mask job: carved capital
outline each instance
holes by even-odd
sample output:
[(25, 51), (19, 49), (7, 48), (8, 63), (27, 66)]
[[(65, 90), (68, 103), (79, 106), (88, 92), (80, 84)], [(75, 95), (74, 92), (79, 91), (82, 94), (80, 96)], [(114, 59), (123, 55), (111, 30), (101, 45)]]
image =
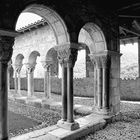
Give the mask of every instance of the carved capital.
[(8, 63), (11, 58), (13, 50), (13, 49), (12, 46), (13, 48), (14, 38), (12, 37), (4, 36), (0, 36), (0, 61), (4, 63)]
[(8, 63), (8, 68), (9, 70), (12, 66), (12, 62), (11, 59)]
[(67, 67), (67, 61), (63, 60), (65, 59), (59, 59), (58, 57), (59, 62), (61, 66), (64, 65), (62, 66)]
[(34, 71), (36, 63), (32, 64), (28, 63), (24, 64), (26, 65), (26, 67), (28, 74), (32, 73)]
[(20, 74), (21, 69), (23, 65), (15, 65), (15, 72), (19, 74)]
[(91, 55), (89, 55), (92, 62), (97, 68), (102, 68), (101, 56), (98, 56), (90, 54)]
[(43, 68), (47, 71), (49, 71), (51, 66), (53, 63), (52, 61), (41, 61)]
[(71, 48), (70, 51), (69, 58), (67, 59), (67, 63), (68, 63), (70, 67), (74, 67), (75, 63), (77, 59), (78, 50), (73, 48)]
[(60, 63), (61, 64), (65, 64), (66, 63), (71, 64), (69, 65), (73, 67), (75, 63), (75, 62), (77, 59), (77, 55), (79, 44), (73, 43), (66, 43), (68, 44), (59, 45), (61, 46), (56, 46), (55, 49), (56, 50), (58, 55), (58, 59)]

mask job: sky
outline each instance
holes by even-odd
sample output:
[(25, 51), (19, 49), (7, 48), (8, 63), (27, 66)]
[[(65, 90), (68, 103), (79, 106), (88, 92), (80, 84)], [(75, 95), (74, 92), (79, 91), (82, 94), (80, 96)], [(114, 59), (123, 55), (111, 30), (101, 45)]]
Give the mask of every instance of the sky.
[(16, 27), (16, 31), (17, 30), (28, 25), (29, 24), (30, 24), (42, 19), (43, 18), (33, 13), (29, 13), (25, 12), (26, 13), (21, 13), (17, 21)]
[(132, 44), (120, 45), (120, 51), (122, 54), (125, 53), (130, 53), (137, 54), (138, 52), (138, 43), (136, 43)]

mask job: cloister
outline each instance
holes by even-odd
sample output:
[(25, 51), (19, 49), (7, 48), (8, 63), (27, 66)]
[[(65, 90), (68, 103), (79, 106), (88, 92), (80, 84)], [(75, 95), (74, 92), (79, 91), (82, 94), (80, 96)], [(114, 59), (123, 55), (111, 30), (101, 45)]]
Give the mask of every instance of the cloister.
[[(139, 38), (140, 34), (139, 13), (140, 3), (126, 1), (122, 3), (118, 2), (108, 2), (100, 4), (97, 0), (93, 2), (89, 0), (87, 1), (82, 0), (72, 1), (55, 1), (51, 0), (45, 1), (34, 0), (23, 1), (13, 0), (15, 1), (4, 1), (0, 2), (2, 7), (0, 14), (1, 19), (0, 22), (0, 67), (0, 131), (0, 140), (8, 140), (8, 125), (7, 116), (8, 108), (7, 104), (8, 100), (8, 80), (7, 71), (12, 65), (14, 69), (15, 83), (15, 97), (21, 98), (20, 88), (20, 73), (23, 66), (25, 67), (28, 80), (28, 90), (27, 101), (37, 99), (34, 95), (34, 73), (37, 63), (37, 58), (40, 57), (40, 62), (44, 71), (44, 97), (43, 101), (47, 102), (51, 97), (51, 88), (50, 79), (51, 67), (53, 67), (54, 73), (58, 73), (58, 64), (60, 64), (62, 71), (62, 118), (58, 121), (57, 126), (73, 132), (81, 128), (78, 122), (74, 120), (73, 113), (73, 70), (77, 59), (78, 51), (84, 49), (88, 48), (89, 52), (88, 56), (94, 67), (92, 71), (94, 80), (94, 99), (93, 114), (96, 113), (103, 116), (114, 116), (120, 112), (120, 56), (121, 58), (120, 49), (120, 43), (124, 43), (128, 41), (138, 41), (140, 46)], [(35, 13), (43, 18), (41, 22), (43, 38), (36, 36), (32, 46), (29, 43), (27, 37), (32, 38), (32, 34), (25, 33), (29, 28), (15, 31), (16, 22), (20, 14), (25, 12)], [(46, 30), (51, 34), (50, 38), (45, 35)], [(139, 50), (139, 64), (140, 62), (140, 48)], [(27, 51), (22, 49), (23, 44)], [(36, 26), (32, 27), (36, 29)], [(14, 49), (15, 45), (17, 49)], [(140, 74), (140, 67), (139, 72)]]

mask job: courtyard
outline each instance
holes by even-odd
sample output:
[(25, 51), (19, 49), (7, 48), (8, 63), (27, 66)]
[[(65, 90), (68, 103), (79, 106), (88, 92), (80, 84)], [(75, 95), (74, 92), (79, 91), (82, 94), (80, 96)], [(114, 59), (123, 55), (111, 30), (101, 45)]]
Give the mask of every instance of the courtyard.
[[(11, 97), (10, 97), (8, 101), (9, 112), (9, 131), (10, 137), (16, 136), (36, 130), (47, 127), (57, 124), (57, 122), (61, 117), (61, 109), (62, 109), (61, 105), (60, 105), (56, 107), (52, 107), (51, 109), (45, 108), (39, 107), (41, 106), (28, 105), (20, 101), (13, 101)], [(108, 122), (108, 123), (103, 130), (100, 130), (94, 133), (91, 133), (86, 136), (78, 138), (78, 140), (128, 140), (132, 140), (134, 139), (139, 140), (140, 138), (140, 102), (125, 101), (121, 101), (120, 112), (117, 116), (111, 119), (111, 122)], [(92, 98), (78, 97), (74, 97), (74, 101), (75, 105), (80, 105), (82, 106), (81, 110), (79, 107), (79, 109), (75, 108), (74, 111), (75, 113), (74, 118), (80, 118), (84, 116), (89, 115), (92, 111), (84, 109), (84, 105), (86, 107), (92, 108), (90, 107), (94, 104)], [(61, 96), (52, 93), (52, 98), (53, 102), (60, 102), (61, 100)], [(42, 94), (44, 94), (41, 92), (34, 92), (37, 97), (43, 98)], [(22, 91), (22, 95), (24, 96), (28, 93), (26, 91)], [(14, 90), (10, 90), (10, 94), (14, 94)]]

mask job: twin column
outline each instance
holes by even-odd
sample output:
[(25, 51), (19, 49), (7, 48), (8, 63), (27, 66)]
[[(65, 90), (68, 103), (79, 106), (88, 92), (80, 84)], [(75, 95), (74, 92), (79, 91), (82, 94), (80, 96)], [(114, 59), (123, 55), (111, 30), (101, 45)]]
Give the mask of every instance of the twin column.
[(77, 58), (77, 51), (79, 51), (75, 48), (71, 48), (71, 44), (68, 44), (64, 46), (59, 46), (55, 48), (57, 51), (58, 55), (58, 59), (62, 67), (62, 118), (57, 124), (58, 126), (69, 130), (74, 130), (79, 128), (79, 124), (78, 123), (74, 121), (73, 114), (73, 69), (75, 62)]
[(21, 86), (20, 77), (20, 73), (22, 66), (23, 65), (17, 65), (13, 66), (15, 67), (15, 81), (14, 79), (15, 85), (15, 91), (16, 95), (14, 96), (21, 96)]
[(44, 69), (44, 85), (45, 99), (44, 97), (43, 101), (47, 101), (48, 102), (51, 98), (51, 66), (53, 62), (51, 61), (42, 61), (42, 65)]
[(27, 81), (28, 85), (28, 97), (26, 98), (31, 99), (35, 98), (34, 93), (34, 73), (35, 65), (37, 64), (31, 64), (27, 63), (26, 66), (27, 71), (28, 75), (28, 83)]
[(93, 62), (95, 66), (94, 77), (94, 85), (95, 91), (94, 89), (95, 99), (94, 98), (95, 106), (95, 110), (99, 112), (99, 113), (108, 114), (109, 106), (109, 85), (110, 73), (109, 75), (110, 69), (111, 59), (110, 55), (106, 54), (99, 55), (95, 54), (91, 54), (90, 56), (92, 61)]

